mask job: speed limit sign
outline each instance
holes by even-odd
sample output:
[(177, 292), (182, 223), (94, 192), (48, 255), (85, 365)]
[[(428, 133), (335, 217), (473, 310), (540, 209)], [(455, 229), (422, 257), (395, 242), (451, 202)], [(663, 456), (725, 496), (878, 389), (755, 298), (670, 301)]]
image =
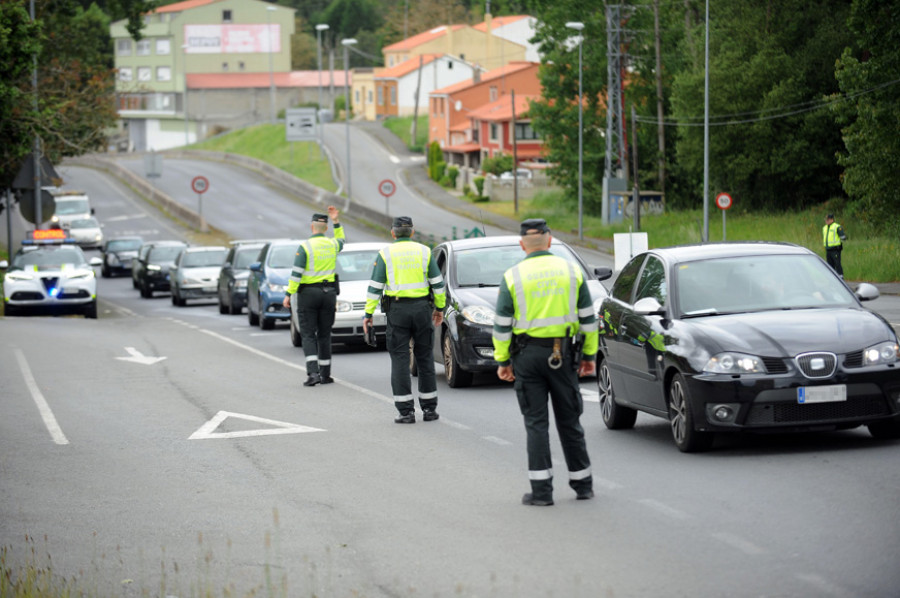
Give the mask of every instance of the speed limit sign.
[(731, 196), (727, 193), (722, 192), (718, 194), (715, 199), (716, 205), (722, 210), (726, 210), (730, 208), (732, 204), (732, 200)]
[(197, 176), (192, 179), (191, 183), (191, 187), (193, 191), (199, 194), (203, 194), (208, 190), (209, 186), (209, 182), (207, 178), (203, 176)]
[(379, 191), (383, 196), (388, 197), (394, 194), (396, 190), (396, 186), (394, 182), (390, 179), (383, 179), (379, 184)]

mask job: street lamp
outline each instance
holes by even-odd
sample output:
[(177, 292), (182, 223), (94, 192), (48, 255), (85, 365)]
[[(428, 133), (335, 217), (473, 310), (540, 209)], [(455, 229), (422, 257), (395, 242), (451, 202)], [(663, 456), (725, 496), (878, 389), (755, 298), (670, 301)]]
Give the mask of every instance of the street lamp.
[(267, 25), (268, 59), (269, 67), (270, 97), (270, 119), (272, 123), (276, 123), (275, 96), (275, 92), (272, 51), (273, 41), (271, 31), (270, 14), (277, 9), (272, 5), (266, 7)]
[(349, 85), (349, 47), (357, 43), (357, 39), (352, 38), (342, 40), (342, 44), (344, 48), (345, 91), (345, 111), (346, 133), (346, 151), (347, 173), (347, 194), (348, 204), (352, 200), (351, 189), (351, 174), (350, 135), (350, 109), (351, 105)]
[(329, 24), (318, 24), (315, 26), (317, 41), (317, 55), (318, 77), (318, 116), (320, 144), (322, 141), (322, 115), (322, 63), (321, 40), (321, 33), (329, 29)]
[(578, 121), (578, 229), (579, 239), (583, 241), (583, 95), (582, 56), (583, 36), (580, 34), (584, 27), (583, 22), (569, 22), (564, 26), (579, 32), (578, 39), (579, 56), (578, 67), (579, 76), (578, 91), (578, 112), (579, 116)]
[(183, 62), (183, 77), (184, 83), (183, 106), (184, 116), (185, 138), (185, 146), (189, 146), (189, 129), (188, 106), (188, 91), (186, 61), (186, 56), (189, 45), (185, 43), (181, 46), (183, 53), (182, 52)]

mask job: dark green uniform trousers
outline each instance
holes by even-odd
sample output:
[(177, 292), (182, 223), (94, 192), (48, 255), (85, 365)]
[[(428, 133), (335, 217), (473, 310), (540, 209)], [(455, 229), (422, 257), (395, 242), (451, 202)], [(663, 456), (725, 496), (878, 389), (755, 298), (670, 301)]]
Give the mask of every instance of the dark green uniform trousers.
[(411, 338), (414, 344), (413, 350), (418, 374), (418, 390), (419, 404), (423, 411), (437, 408), (437, 398), (435, 371), (432, 353), (434, 330), (432, 319), (433, 309), (427, 297), (419, 299), (393, 299), (386, 315), (387, 322), (386, 343), (391, 359), (391, 384), (395, 405), (401, 415), (405, 415), (414, 411), (415, 405), (411, 388), (409, 351)]
[(572, 356), (564, 352), (562, 367), (553, 370), (548, 363), (553, 348), (532, 343), (521, 348), (512, 358), (515, 380), (514, 385), (526, 430), (529, 478), (533, 495), (536, 500), (552, 500), (553, 484), (552, 462), (549, 440), (549, 425), (548, 392), (553, 409), (556, 425), (569, 473), (569, 485), (577, 492), (592, 489), (591, 467), (584, 437), (584, 432), (579, 420), (584, 409), (577, 374), (571, 366)]
[(302, 342), (302, 347), (305, 355), (307, 374), (319, 373), (323, 376), (331, 376), (331, 337), (332, 329), (335, 319), (336, 293), (333, 286), (301, 285), (297, 305), (300, 323), (300, 331)]

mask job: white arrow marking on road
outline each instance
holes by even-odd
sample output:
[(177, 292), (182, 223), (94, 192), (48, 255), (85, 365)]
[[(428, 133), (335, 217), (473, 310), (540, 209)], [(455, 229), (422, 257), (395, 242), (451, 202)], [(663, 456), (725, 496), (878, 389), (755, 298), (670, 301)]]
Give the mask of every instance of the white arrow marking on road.
[(128, 357), (117, 357), (116, 359), (124, 361), (128, 361), (145, 365), (152, 365), (158, 362), (166, 359), (166, 357), (153, 357), (144, 355), (132, 347), (125, 347), (125, 350), (132, 356)]
[[(286, 434), (326, 431), (321, 429), (278, 421), (254, 416), (224, 411), (219, 411), (215, 416), (201, 427), (189, 437), (190, 440), (211, 439), (219, 439), (243, 437)], [(229, 432), (214, 432), (228, 417), (270, 425), (275, 427), (263, 429)]]

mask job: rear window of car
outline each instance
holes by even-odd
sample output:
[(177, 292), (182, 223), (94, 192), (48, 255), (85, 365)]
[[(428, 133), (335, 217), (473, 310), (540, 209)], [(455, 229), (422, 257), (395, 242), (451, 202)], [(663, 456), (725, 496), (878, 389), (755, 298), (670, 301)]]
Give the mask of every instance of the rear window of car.
[(292, 267), (294, 262), (298, 247), (297, 245), (283, 245), (273, 247), (269, 253), (268, 262), (268, 266), (272, 268), (283, 269)]
[(147, 260), (151, 262), (164, 261), (173, 261), (183, 249), (183, 247), (176, 246), (170, 247), (155, 247), (151, 249)]
[(181, 267), (204, 267), (221, 266), (224, 261), (227, 250), (223, 249), (221, 250), (193, 251), (185, 253), (181, 260)]
[(67, 199), (63, 200), (58, 198), (55, 201), (55, 213), (59, 215), (68, 215), (73, 214), (86, 213), (90, 211), (89, 207), (89, 203), (87, 199)]
[[(525, 252), (517, 245), (497, 246), (476, 248), (457, 251), (454, 255), (456, 264), (455, 273), (457, 286), (499, 286), (506, 270), (522, 261), (525, 257)], [(570, 261), (580, 267), (580, 263), (568, 247), (560, 243), (554, 242), (549, 249), (552, 254)]]
[(116, 251), (137, 250), (141, 245), (141, 240), (110, 240), (107, 246), (107, 251)]
[(250, 265), (258, 260), (261, 247), (252, 247), (248, 248), (241, 248), (236, 250), (233, 262), (233, 268), (238, 269), (248, 269)]

